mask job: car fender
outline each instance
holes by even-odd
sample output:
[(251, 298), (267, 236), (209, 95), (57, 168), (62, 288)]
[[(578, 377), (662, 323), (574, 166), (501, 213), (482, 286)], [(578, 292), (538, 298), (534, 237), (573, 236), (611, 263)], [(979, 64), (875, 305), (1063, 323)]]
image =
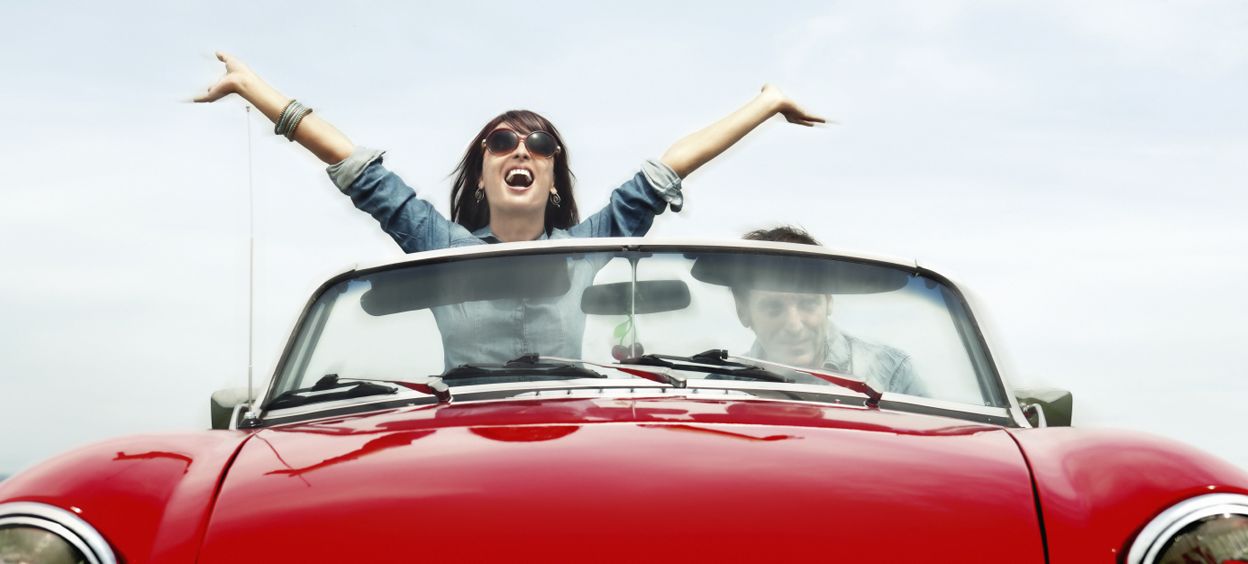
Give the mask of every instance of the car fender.
[(0, 504), (14, 502), (37, 502), (72, 511), (93, 526), (109, 543), (122, 562), (161, 562), (193, 564), (196, 560), (207, 518), (225, 472), (250, 433), (238, 431), (196, 431), (136, 435), (108, 440), (81, 447), (48, 460), (0, 483)]
[(1018, 443), (1032, 471), (1046, 538), (1049, 562), (1095, 562), (1107, 564), (1121, 562), (1136, 534), (1156, 515), (1183, 499), (1209, 493), (1248, 493), (1248, 473), (1225, 461), (1182, 443), (1135, 431), (1062, 427), (1038, 428), (1009, 430)]

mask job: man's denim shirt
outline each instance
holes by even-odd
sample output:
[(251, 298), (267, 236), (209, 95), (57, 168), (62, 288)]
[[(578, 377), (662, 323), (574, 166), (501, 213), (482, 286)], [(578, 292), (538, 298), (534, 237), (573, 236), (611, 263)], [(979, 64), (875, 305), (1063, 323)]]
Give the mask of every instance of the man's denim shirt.
[[(841, 373), (859, 377), (868, 381), (878, 390), (922, 397), (929, 397), (925, 386), (915, 373), (912, 362), (908, 354), (892, 347), (868, 342), (844, 333), (829, 320), (826, 333), (825, 356), (820, 366)], [(767, 360), (766, 353), (757, 339), (745, 356)], [(823, 381), (814, 379), (812, 383)]]
[[(442, 337), (446, 370), (467, 363), (502, 363), (528, 353), (569, 358), (581, 358), (585, 316), (580, 307), (581, 296), (606, 261), (592, 256), (579, 260), (569, 259), (570, 292), (554, 298), (469, 302), (432, 308)], [(431, 204), (416, 197), (415, 191), (382, 165), (382, 151), (357, 147), (349, 158), (326, 169), (333, 181), (357, 208), (372, 215), (407, 253), (500, 242), (486, 226), (473, 232), (441, 215)], [(643, 236), (650, 228), (654, 218), (669, 205), (678, 212), (683, 204), (680, 176), (658, 160), (648, 160), (634, 177), (612, 192), (608, 205), (571, 229), (553, 229), (549, 235), (543, 233), (538, 240), (577, 237), (618, 237)]]

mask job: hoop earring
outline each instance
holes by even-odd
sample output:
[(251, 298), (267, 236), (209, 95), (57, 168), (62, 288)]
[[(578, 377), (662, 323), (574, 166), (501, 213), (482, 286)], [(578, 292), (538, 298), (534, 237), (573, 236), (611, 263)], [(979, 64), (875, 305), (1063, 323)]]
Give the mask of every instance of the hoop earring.
[(485, 195), (483, 188), (479, 187), (475, 193), (475, 201), (479, 204), (484, 199)]
[(561, 198), (557, 192), (552, 192), (549, 200), (551, 204), (553, 204), (556, 208), (560, 207)]

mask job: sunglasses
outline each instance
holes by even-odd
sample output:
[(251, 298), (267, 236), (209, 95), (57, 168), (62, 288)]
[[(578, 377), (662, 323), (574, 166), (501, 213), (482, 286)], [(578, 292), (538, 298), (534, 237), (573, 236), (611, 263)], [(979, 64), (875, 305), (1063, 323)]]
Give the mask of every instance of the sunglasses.
[[(508, 129), (496, 129), (490, 133), (482, 141), (482, 146), (492, 154), (498, 156), (509, 154), (517, 148), (522, 140), (516, 132)], [(553, 136), (543, 131), (535, 131), (524, 137), (523, 141), (528, 152), (535, 156), (543, 158), (550, 158), (559, 153), (561, 149), (557, 144)]]

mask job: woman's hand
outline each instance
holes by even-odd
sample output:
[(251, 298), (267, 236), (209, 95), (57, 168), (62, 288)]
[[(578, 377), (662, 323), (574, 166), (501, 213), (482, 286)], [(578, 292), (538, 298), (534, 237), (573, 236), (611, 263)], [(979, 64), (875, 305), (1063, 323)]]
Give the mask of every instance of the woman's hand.
[[(276, 123), (291, 100), (263, 81), (242, 61), (223, 51), (216, 51), (217, 58), (226, 64), (226, 73), (203, 94), (194, 98), (194, 102), (212, 102), (232, 93), (238, 94), (254, 106), (271, 121)], [(327, 164), (334, 164), (348, 158), (354, 149), (352, 142), (338, 130), (315, 114), (309, 113), (299, 123), (294, 139)]]
[(203, 94), (194, 98), (194, 102), (213, 102), (231, 93), (238, 93), (247, 100), (246, 90), (257, 78), (248, 66), (239, 59), (219, 49), (216, 53), (217, 58), (226, 64), (226, 73)]
[(825, 119), (807, 113), (785, 94), (776, 85), (768, 83), (762, 87), (762, 96), (767, 97), (775, 108), (775, 112), (784, 116), (788, 122), (809, 127), (817, 123), (826, 123)]
[(661, 160), (683, 179), (688, 175), (726, 150), (762, 123), (778, 113), (784, 116), (789, 122), (809, 127), (817, 123), (825, 123), (824, 119), (807, 113), (775, 85), (767, 84), (756, 98), (740, 109), (715, 123), (678, 141), (670, 147)]

